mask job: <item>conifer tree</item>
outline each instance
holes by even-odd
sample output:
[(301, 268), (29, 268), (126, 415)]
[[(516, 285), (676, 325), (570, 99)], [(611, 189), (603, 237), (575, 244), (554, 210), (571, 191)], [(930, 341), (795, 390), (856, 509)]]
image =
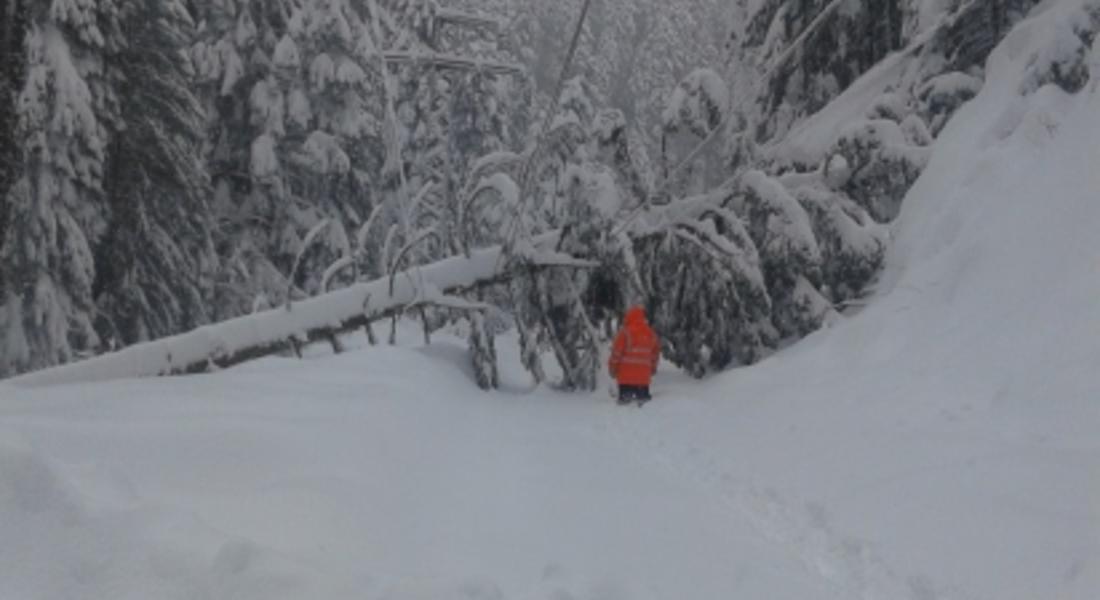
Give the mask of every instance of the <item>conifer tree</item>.
[(120, 21), (128, 35), (123, 46), (112, 58), (109, 68), (120, 103), (120, 126), (109, 147), (105, 191), (111, 207), (110, 224), (97, 253), (96, 301), (100, 309), (100, 336), (128, 344), (184, 331), (209, 321), (216, 261), (212, 240), (213, 222), (208, 202), (209, 186), (201, 149), (203, 114), (198, 100), (191, 90), (191, 72), (185, 58), (193, 25), (179, 0), (133, 0), (121, 8)]
[[(26, 0), (8, 0), (4, 5), (0, 22), (0, 247), (2, 247), (7, 230), (6, 225), (9, 201), (8, 194), (21, 169), (22, 157), (16, 135), (17, 117), (17, 99), (25, 78), (24, 40), (27, 33)], [(0, 279), (0, 295), (4, 282)]]
[(286, 292), (290, 265), (298, 248), (281, 242), (288, 232), (287, 215), (291, 207), (276, 146), (285, 126), (285, 100), (276, 84), (272, 54), (295, 4), (290, 0), (260, 3), (247, 0), (216, 0), (198, 6), (198, 36), (190, 52), (208, 122), (206, 130), (206, 162), (213, 190), (213, 207), (218, 223), (218, 250), (223, 266), (217, 278), (214, 307), (216, 320), (238, 315), (268, 301), (279, 303)]
[(22, 174), (9, 197), (8, 234), (0, 251), (0, 279), (5, 282), (4, 296), (0, 301), (0, 371), (9, 373), (55, 364), (96, 349), (100, 343), (93, 326), (95, 315), (92, 290), (97, 271), (92, 251), (107, 226), (108, 212), (102, 183), (109, 143), (109, 128), (117, 124), (119, 109), (107, 72), (106, 57), (119, 47), (118, 6), (113, 0), (90, 3), (73, 0), (53, 0), (28, 6), (30, 27), (26, 48), (28, 68), (18, 107), (20, 144), (24, 151)]

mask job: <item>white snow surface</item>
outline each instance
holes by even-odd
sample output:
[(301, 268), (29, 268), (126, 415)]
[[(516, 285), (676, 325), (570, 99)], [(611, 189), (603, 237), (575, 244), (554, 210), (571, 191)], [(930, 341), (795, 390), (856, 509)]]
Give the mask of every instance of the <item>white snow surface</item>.
[(937, 142), (928, 168), (904, 205), (882, 290), (867, 308), (754, 367), (695, 382), (663, 365), (655, 384), (656, 399), (644, 408), (615, 407), (607, 397), (530, 391), (508, 337), (500, 339), (505, 387), (492, 395), (475, 390), (462, 341), (440, 334), (429, 347), (416, 347), (417, 331), (406, 331), (403, 344), (301, 360), (269, 359), (213, 375), (30, 388), (0, 384), (0, 586), (10, 598), (283, 598), (620, 600), (686, 598), (981, 600), (1094, 600), (1100, 587), (1100, 318), (1099, 168), (1100, 100), (1095, 84), (1074, 98), (1049, 87), (1018, 97), (1026, 66), (1062, 11), (1051, 8), (1016, 31), (992, 59), (985, 90), (954, 119)]

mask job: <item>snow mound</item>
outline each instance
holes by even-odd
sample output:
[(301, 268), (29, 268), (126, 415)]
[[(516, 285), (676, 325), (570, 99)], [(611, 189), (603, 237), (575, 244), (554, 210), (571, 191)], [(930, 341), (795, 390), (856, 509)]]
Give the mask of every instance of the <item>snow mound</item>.
[(13, 440), (0, 439), (0, 509), (5, 515), (26, 517), (34, 515), (44, 516), (59, 523), (75, 523), (79, 518), (79, 508), (72, 495), (49, 464), (36, 455), (23, 443)]
[[(117, 480), (117, 474), (104, 473), (102, 466), (64, 467), (41, 455), (19, 435), (0, 430), (0, 538), (0, 577), (5, 598), (236, 598), (249, 599), (302, 597), (301, 568), (290, 565), (273, 553), (246, 541), (224, 539), (199, 520), (147, 506), (131, 506), (125, 482)], [(213, 556), (205, 555), (213, 547)]]
[[(1082, 2), (1062, 2), (1016, 28), (993, 54), (988, 63), (988, 81), (976, 99), (962, 109), (938, 140), (927, 171), (910, 192), (899, 219), (896, 241), (888, 258), (887, 286), (894, 291), (888, 302), (927, 307), (925, 314), (913, 314), (906, 319), (981, 321), (936, 339), (973, 343), (975, 335), (993, 335), (999, 344), (1013, 343), (1018, 349), (1010, 366), (1029, 368), (1048, 363), (1070, 345), (1089, 354), (1096, 338), (1079, 327), (1098, 291), (1098, 252), (1092, 232), (1100, 221), (1100, 205), (1095, 201), (1100, 182), (1095, 164), (1100, 134), (1100, 97), (1096, 90), (1100, 69), (1092, 49), (1092, 86), (1073, 95), (1052, 81), (1036, 88), (1033, 84), (1042, 75), (1043, 60), (1078, 40), (1075, 27), (1085, 13)], [(977, 353), (973, 360), (1005, 359), (996, 353)]]

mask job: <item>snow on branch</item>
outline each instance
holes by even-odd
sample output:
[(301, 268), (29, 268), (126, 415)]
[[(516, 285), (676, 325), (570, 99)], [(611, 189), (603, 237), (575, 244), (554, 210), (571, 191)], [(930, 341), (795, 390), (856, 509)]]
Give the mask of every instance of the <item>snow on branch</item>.
[(471, 28), (482, 28), (497, 32), (502, 29), (502, 24), (498, 19), (475, 15), (453, 9), (439, 8), (435, 13), (435, 18), (436, 22), (441, 24), (445, 23), (458, 25)]
[(291, 272), (287, 282), (287, 291), (286, 295), (288, 308), (290, 304), (294, 287), (294, 282), (299, 268), (305, 255), (314, 244), (319, 237), (332, 223), (329, 219), (324, 219), (316, 224), (307, 234), (302, 242), (299, 250), (296, 255)]
[(542, 252), (530, 257), (531, 264), (538, 267), (558, 267), (580, 269), (594, 269), (600, 266), (600, 262), (578, 259), (566, 253), (546, 251), (548, 252)]
[(354, 266), (354, 257), (345, 255), (334, 262), (324, 272), (320, 288), (324, 292), (328, 292), (332, 281), (336, 275), (346, 269)]
[(430, 282), (426, 282), (421, 285), (419, 299), (408, 306), (409, 309), (430, 306), (461, 311), (471, 311), (486, 312), (492, 309), (489, 304), (471, 301), (459, 296), (449, 295)]
[(439, 239), (439, 233), (433, 228), (429, 228), (422, 231), (402, 248), (394, 259), (390, 267), (390, 274), (389, 293), (393, 295), (395, 286), (396, 278), (401, 265), (413, 249), (430, 238), (434, 238)]
[(665, 132), (674, 133), (683, 126), (703, 139), (725, 121), (730, 101), (730, 91), (723, 78), (711, 69), (697, 69), (684, 78), (673, 92), (661, 117)]
[(523, 76), (527, 70), (521, 65), (514, 63), (506, 63), (494, 61), (480, 60), (457, 55), (426, 52), (389, 51), (384, 54), (387, 64), (400, 65), (429, 65), (441, 69), (484, 72), (497, 75), (504, 75)]

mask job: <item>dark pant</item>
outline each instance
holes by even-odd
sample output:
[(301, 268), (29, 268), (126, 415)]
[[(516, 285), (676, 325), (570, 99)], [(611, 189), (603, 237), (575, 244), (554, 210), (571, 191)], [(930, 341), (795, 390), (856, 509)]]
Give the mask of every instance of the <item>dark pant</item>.
[(619, 385), (619, 401), (624, 403), (634, 401), (646, 401), (651, 400), (650, 390), (648, 386)]

